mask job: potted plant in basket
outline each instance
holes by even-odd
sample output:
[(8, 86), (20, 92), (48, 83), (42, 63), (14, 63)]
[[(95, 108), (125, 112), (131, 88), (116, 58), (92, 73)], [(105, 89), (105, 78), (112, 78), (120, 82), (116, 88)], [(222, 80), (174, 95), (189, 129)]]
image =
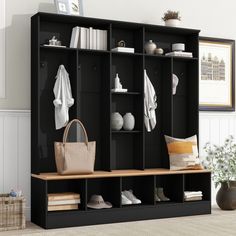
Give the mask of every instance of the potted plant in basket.
[(212, 172), (212, 177), (216, 187), (221, 186), (217, 193), (216, 200), (219, 207), (223, 210), (232, 210), (236, 209), (236, 145), (234, 142), (233, 136), (229, 136), (229, 138), (227, 138), (222, 146), (213, 145), (213, 146), (208, 143), (205, 145), (204, 149), (207, 153), (206, 160), (204, 164), (206, 168), (210, 169)]
[(175, 27), (179, 26), (181, 19), (180, 15), (178, 11), (174, 11), (168, 10), (165, 14), (164, 12), (164, 17), (163, 15), (162, 19), (165, 23), (166, 26), (170, 26)]

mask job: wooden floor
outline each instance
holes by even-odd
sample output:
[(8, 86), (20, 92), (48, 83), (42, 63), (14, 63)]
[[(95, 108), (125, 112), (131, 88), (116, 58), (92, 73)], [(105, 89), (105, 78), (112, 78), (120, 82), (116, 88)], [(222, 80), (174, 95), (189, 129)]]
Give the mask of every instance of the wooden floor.
[(36, 174), (32, 174), (32, 177), (38, 178), (44, 180), (55, 180), (76, 179), (97, 178), (119, 177), (134, 176), (139, 176), (158, 175), (162, 175), (183, 174), (204, 173), (208, 173), (211, 171), (207, 170), (189, 170), (173, 171), (168, 169), (158, 168), (156, 169), (152, 169), (138, 170), (134, 169), (124, 170), (114, 170), (110, 172), (106, 171), (96, 171), (92, 174), (80, 175), (59, 175), (56, 173), (42, 173), (38, 175)]
[(90, 226), (67, 228), (61, 229), (45, 230), (29, 222), (26, 229), (17, 231), (10, 231), (0, 232), (0, 236), (14, 236), (18, 235), (25, 236), (73, 236), (77, 235), (86, 236), (119, 236), (123, 235), (136, 236), (156, 236), (160, 235), (167, 236), (236, 236), (236, 226), (235, 221), (236, 215), (236, 211), (223, 211), (218, 208), (213, 208), (213, 211), (211, 215), (204, 215), (185, 217), (174, 218), (142, 221), (111, 224)]

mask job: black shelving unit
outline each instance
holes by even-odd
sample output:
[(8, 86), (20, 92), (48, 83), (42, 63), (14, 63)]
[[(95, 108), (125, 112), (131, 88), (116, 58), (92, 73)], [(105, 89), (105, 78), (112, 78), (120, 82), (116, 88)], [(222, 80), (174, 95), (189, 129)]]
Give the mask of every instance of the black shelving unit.
[[(210, 182), (211, 177), (209, 171), (170, 171), (167, 151), (164, 139), (164, 134), (181, 138), (198, 134), (198, 40), (199, 30), (169, 27), (91, 18), (60, 15), (47, 13), (38, 13), (31, 18), (31, 102), (32, 112), (31, 129), (32, 135), (31, 152), (31, 187), (32, 221), (45, 228), (52, 228), (117, 222), (211, 213)], [(55, 130), (54, 120), (53, 89), (56, 73), (60, 63), (64, 65), (70, 76), (72, 91), (75, 102), (69, 112), (70, 119), (79, 118), (86, 127), (90, 140), (96, 140), (97, 144), (95, 168), (95, 173), (91, 175), (57, 176), (54, 155), (54, 141), (62, 141), (63, 129)], [(73, 49), (69, 47), (72, 28), (76, 26), (91, 27), (107, 31), (107, 50)], [(157, 126), (151, 133), (147, 132), (144, 126), (144, 68), (157, 92)], [(47, 212), (47, 193), (75, 191), (81, 194), (81, 202), (79, 210)], [(144, 43), (151, 39), (167, 52), (171, 50), (172, 43), (181, 42), (186, 44), (186, 51), (193, 52), (193, 58), (176, 57), (144, 54)], [(111, 112), (119, 112), (123, 115), (127, 112), (131, 112), (135, 118), (135, 129), (131, 131), (120, 130), (116, 131), (111, 130), (110, 119)], [(101, 210), (92, 210), (86, 207), (91, 194), (103, 194), (105, 199), (113, 204), (114, 208)], [(135, 206), (121, 206), (121, 191), (126, 188), (132, 188), (143, 203)], [(183, 194), (185, 190), (202, 190), (204, 195), (202, 202), (184, 202)], [(164, 187), (171, 198), (171, 202), (159, 203), (154, 202), (154, 189), (158, 186)], [(114, 76), (119, 73), (123, 87), (128, 88), (128, 93), (119, 93), (111, 92)], [(121, 40), (125, 40), (126, 46), (135, 48), (135, 53), (122, 53), (110, 51)], [(67, 48), (60, 48), (43, 46), (54, 34)], [(172, 95), (172, 73), (176, 74), (180, 79), (176, 95)], [(74, 132), (71, 138), (77, 138)]]

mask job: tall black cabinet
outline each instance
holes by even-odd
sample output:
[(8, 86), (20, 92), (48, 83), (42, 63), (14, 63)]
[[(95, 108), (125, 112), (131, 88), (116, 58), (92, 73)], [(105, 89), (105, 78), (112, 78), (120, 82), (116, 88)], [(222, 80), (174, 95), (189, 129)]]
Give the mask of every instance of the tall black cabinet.
[[(32, 140), (31, 148), (32, 190), (31, 198), (32, 206), (32, 221), (45, 228), (51, 228), (156, 218), (211, 213), (210, 184), (210, 172), (206, 170), (200, 171), (170, 171), (166, 146), (164, 140), (164, 134), (181, 138), (187, 137), (198, 133), (198, 30), (151, 25), (81, 17), (68, 16), (45, 13), (38, 13), (31, 18), (31, 62)], [(57, 176), (56, 172), (53, 142), (62, 140), (63, 129), (55, 130), (54, 119), (53, 88), (57, 71), (60, 64), (64, 65), (69, 74), (75, 104), (71, 108), (69, 114), (71, 119), (78, 117), (86, 127), (90, 140), (96, 140), (97, 146), (95, 169), (95, 173), (91, 175)], [(107, 50), (94, 50), (69, 48), (72, 28), (76, 26), (107, 30)], [(157, 124), (155, 129), (149, 133), (145, 130), (144, 121), (144, 69), (145, 69), (157, 93)], [(55, 192), (67, 192), (70, 191), (81, 193), (81, 205), (79, 210), (54, 212), (47, 212), (47, 194)], [(144, 51), (144, 43), (151, 39), (166, 51), (171, 51), (172, 43), (180, 42), (185, 43), (186, 51), (193, 52), (193, 58), (175, 57), (160, 55), (147, 55)], [(123, 115), (127, 112), (131, 112), (135, 118), (135, 129), (131, 131), (112, 131), (110, 121), (111, 113), (117, 111)], [(91, 195), (99, 192), (114, 205), (113, 209), (93, 210), (87, 209), (87, 203)], [(142, 201), (143, 205), (126, 207), (121, 205), (121, 190), (133, 188)], [(172, 200), (167, 203), (159, 204), (154, 201), (154, 190), (155, 186), (164, 186)], [(183, 194), (185, 190), (201, 190), (204, 196), (202, 201), (194, 202), (184, 202)], [(123, 86), (129, 89), (127, 93), (111, 93), (115, 73), (119, 73)], [(125, 40), (126, 46), (135, 48), (135, 53), (124, 53), (111, 51), (120, 40)], [(58, 37), (67, 48), (55, 48), (43, 46), (53, 36)], [(172, 95), (172, 73), (180, 77), (176, 95)], [(72, 139), (77, 135), (72, 133)]]

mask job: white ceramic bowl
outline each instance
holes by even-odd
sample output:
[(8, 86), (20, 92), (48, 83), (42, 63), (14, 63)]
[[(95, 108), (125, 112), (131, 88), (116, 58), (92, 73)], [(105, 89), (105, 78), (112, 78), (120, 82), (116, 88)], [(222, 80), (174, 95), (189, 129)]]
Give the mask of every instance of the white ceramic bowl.
[(174, 43), (176, 44), (172, 44), (172, 51), (185, 51), (185, 44), (181, 43)]

